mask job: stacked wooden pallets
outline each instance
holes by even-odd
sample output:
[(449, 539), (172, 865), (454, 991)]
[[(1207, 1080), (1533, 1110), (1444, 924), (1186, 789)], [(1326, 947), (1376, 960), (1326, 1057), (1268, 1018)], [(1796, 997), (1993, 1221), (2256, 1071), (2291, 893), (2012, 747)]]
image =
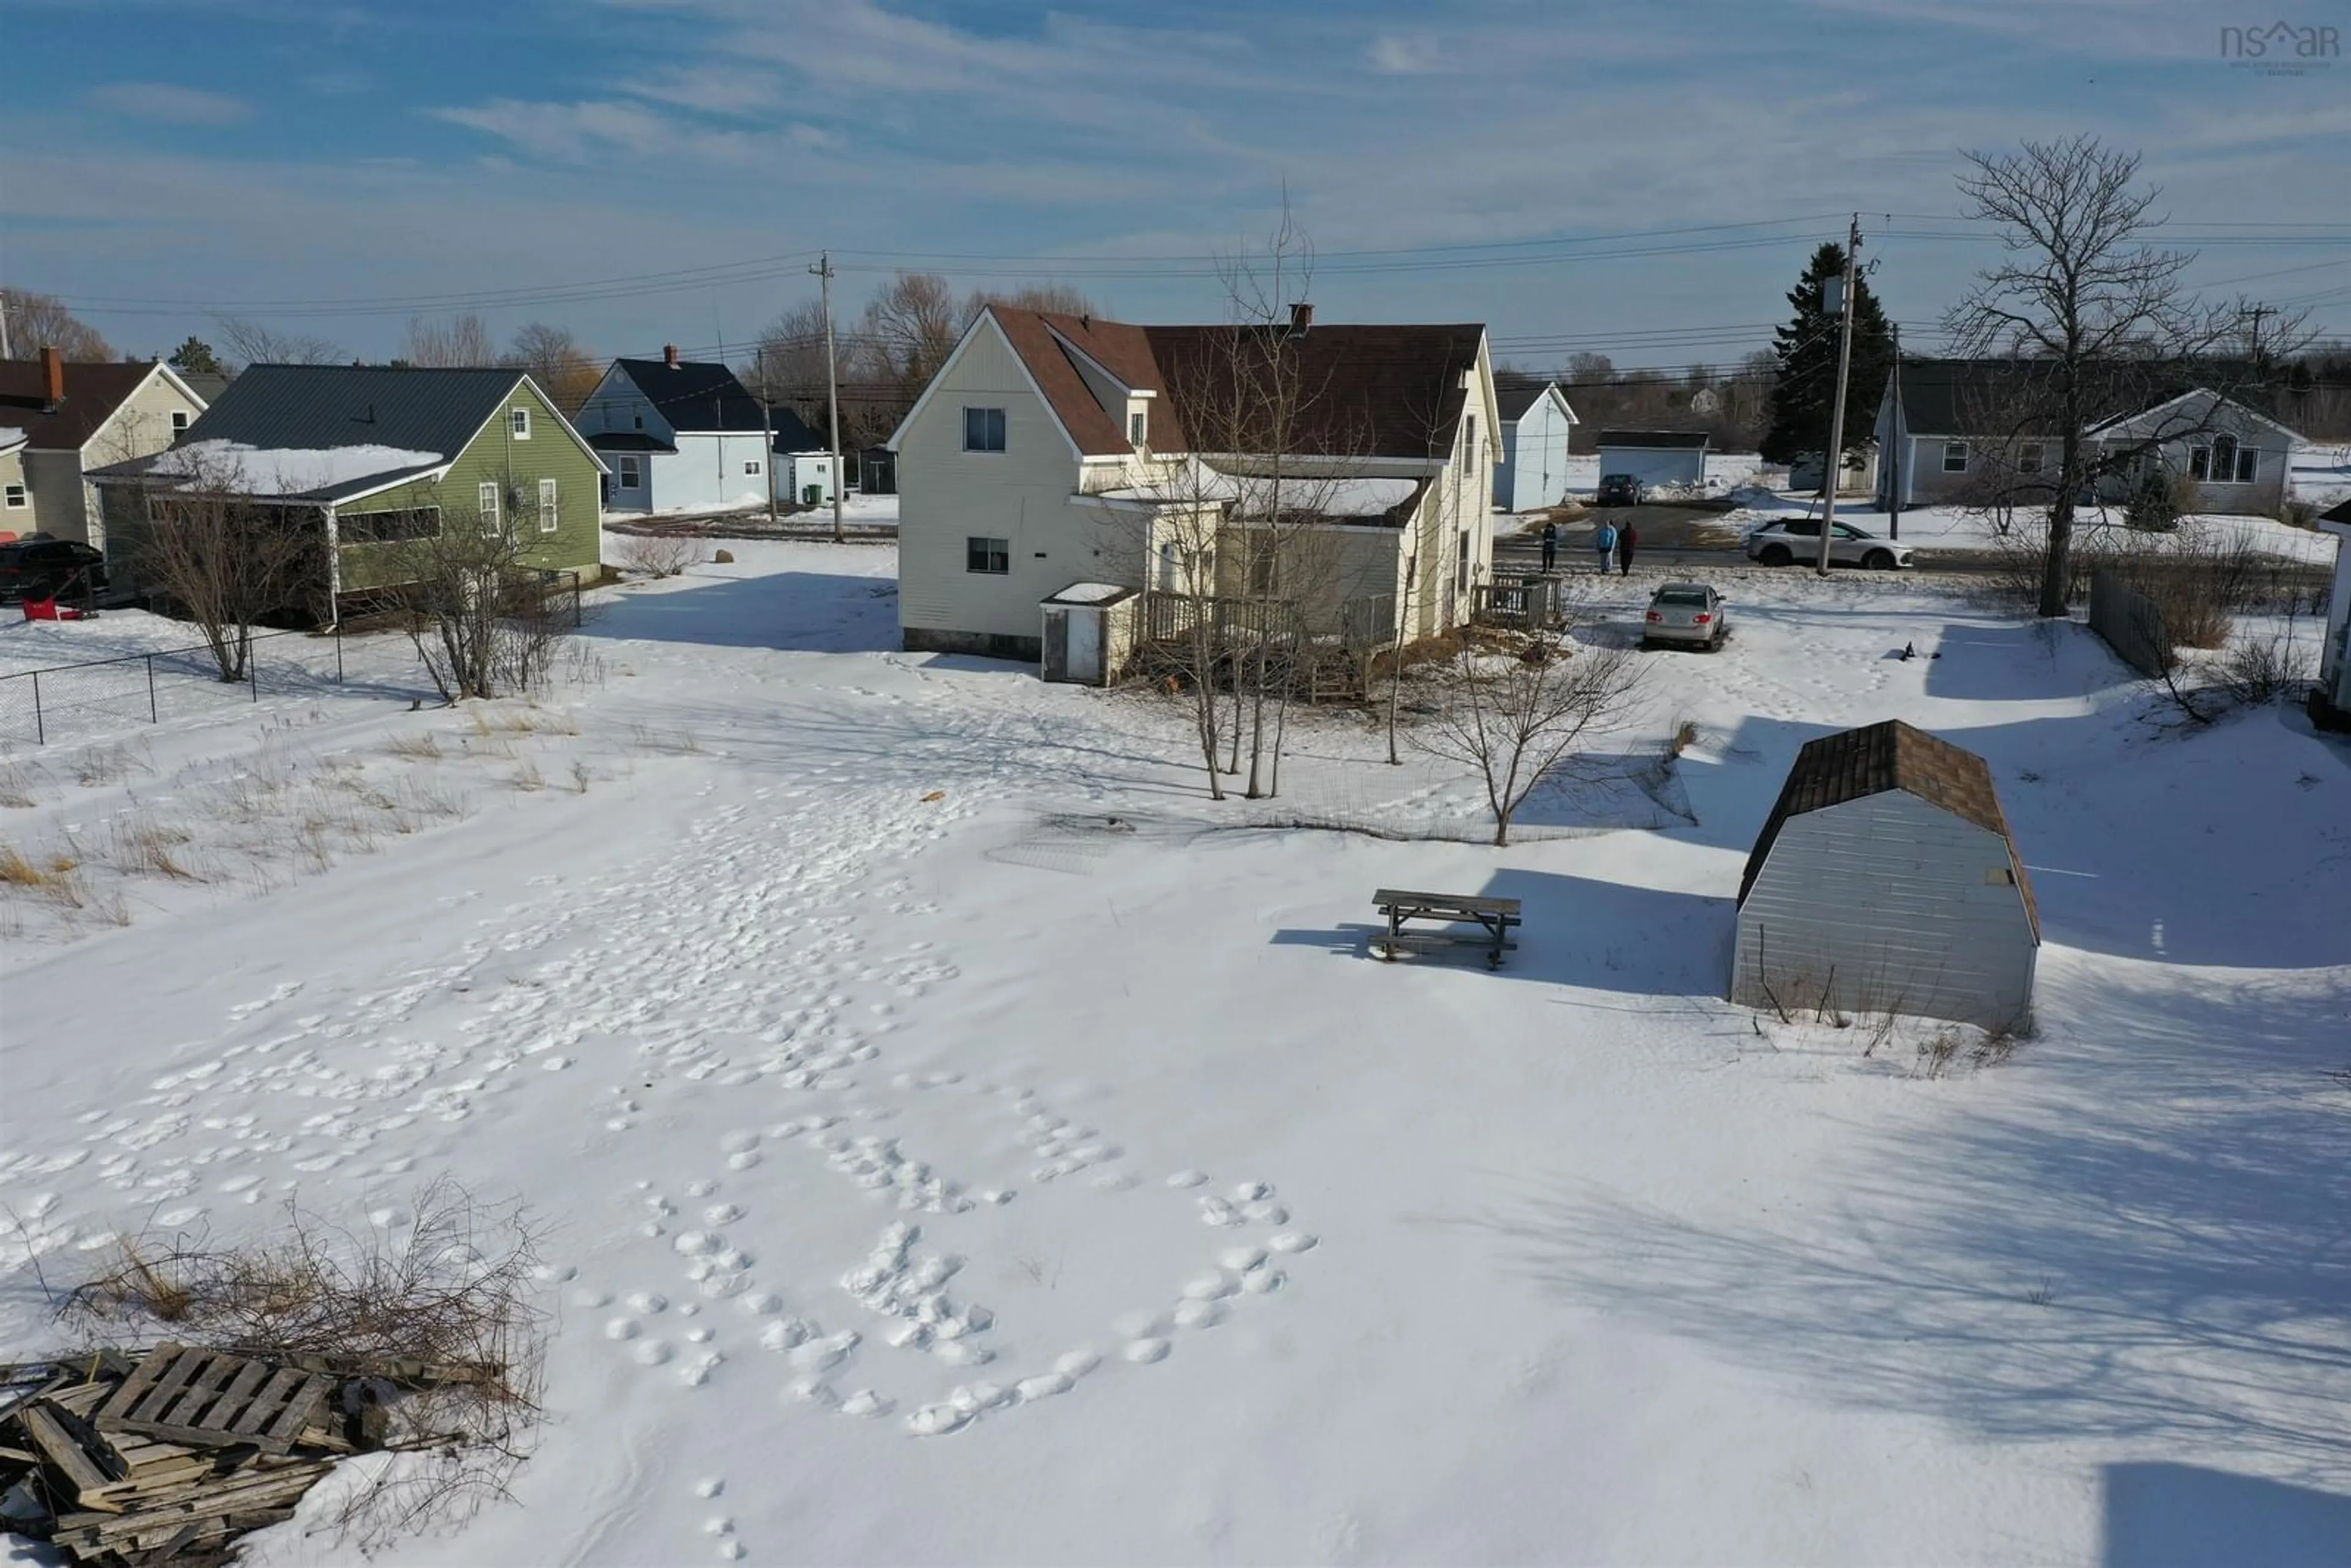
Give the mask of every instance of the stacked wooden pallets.
[(374, 1444), (381, 1407), (357, 1396), (358, 1373), (313, 1358), (273, 1359), (167, 1343), (138, 1355), (106, 1350), (75, 1361), (8, 1367), (0, 1380), (0, 1526), (51, 1542), (77, 1563), (109, 1565), (162, 1563), (188, 1553), (216, 1552), (237, 1535), (291, 1517), (298, 1502), (340, 1456)]

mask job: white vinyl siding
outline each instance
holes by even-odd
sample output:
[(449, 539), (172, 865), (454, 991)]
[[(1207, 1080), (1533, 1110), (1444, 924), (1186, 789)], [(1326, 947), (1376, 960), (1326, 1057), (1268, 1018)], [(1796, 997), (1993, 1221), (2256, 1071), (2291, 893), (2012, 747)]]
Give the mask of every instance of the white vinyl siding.
[(2020, 888), (1990, 873), (2013, 869), (2002, 837), (1904, 791), (1888, 791), (1792, 818), (1783, 826), (1738, 915), (1738, 946), (1731, 999), (1750, 1006), (1812, 1009), (1824, 1002), (1849, 1013), (1898, 1011), (1998, 1028), (2021, 1023), (2029, 1012), (2037, 948)]

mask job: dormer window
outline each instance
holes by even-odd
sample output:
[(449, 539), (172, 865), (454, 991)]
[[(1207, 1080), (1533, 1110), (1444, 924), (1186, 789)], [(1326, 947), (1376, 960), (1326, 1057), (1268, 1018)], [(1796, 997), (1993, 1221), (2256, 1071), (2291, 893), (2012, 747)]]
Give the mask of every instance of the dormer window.
[(188, 410), (171, 410), (171, 427), (175, 435), (185, 432), (190, 425), (191, 418)]
[(1130, 407), (1128, 417), (1128, 433), (1131, 444), (1138, 448), (1147, 445), (1148, 429), (1148, 415), (1147, 407), (1135, 405)]

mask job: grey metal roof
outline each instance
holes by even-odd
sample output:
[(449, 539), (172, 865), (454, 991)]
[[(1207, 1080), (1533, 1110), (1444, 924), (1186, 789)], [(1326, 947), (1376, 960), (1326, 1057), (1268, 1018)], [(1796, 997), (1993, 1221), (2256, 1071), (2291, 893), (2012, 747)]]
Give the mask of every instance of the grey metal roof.
[(1622, 430), (1603, 430), (1597, 443), (1603, 448), (1653, 449), (1703, 449), (1709, 444), (1710, 436), (1704, 432)]
[(1506, 422), (1520, 419), (1554, 383), (1545, 377), (1504, 371), (1497, 373), (1494, 378), (1499, 417)]
[(367, 366), (255, 365), (241, 372), (192, 424), (181, 444), (219, 440), (263, 449), (321, 450), (363, 444), (437, 453), (453, 459), (501, 408), (524, 376), (513, 369), (400, 369)]
[(632, 430), (601, 432), (587, 436), (588, 443), (600, 453), (648, 453), (674, 454), (677, 449), (673, 443), (664, 441), (647, 433)]

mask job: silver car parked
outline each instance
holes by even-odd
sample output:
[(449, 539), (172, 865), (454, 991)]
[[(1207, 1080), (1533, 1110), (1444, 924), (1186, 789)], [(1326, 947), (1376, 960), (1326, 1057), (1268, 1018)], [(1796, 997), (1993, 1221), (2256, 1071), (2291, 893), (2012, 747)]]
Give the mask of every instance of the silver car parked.
[[(1806, 517), (1772, 522), (1748, 533), (1744, 549), (1749, 558), (1769, 567), (1818, 562), (1821, 524), (1819, 518)], [(1834, 523), (1830, 549), (1830, 564), (1890, 570), (1912, 566), (1912, 550), (1907, 546), (1844, 522)]]
[(1709, 586), (1693, 581), (1665, 584), (1656, 591), (1646, 612), (1642, 642), (1644, 648), (1665, 643), (1698, 647), (1709, 651), (1719, 649), (1729, 633), (1725, 601)]

